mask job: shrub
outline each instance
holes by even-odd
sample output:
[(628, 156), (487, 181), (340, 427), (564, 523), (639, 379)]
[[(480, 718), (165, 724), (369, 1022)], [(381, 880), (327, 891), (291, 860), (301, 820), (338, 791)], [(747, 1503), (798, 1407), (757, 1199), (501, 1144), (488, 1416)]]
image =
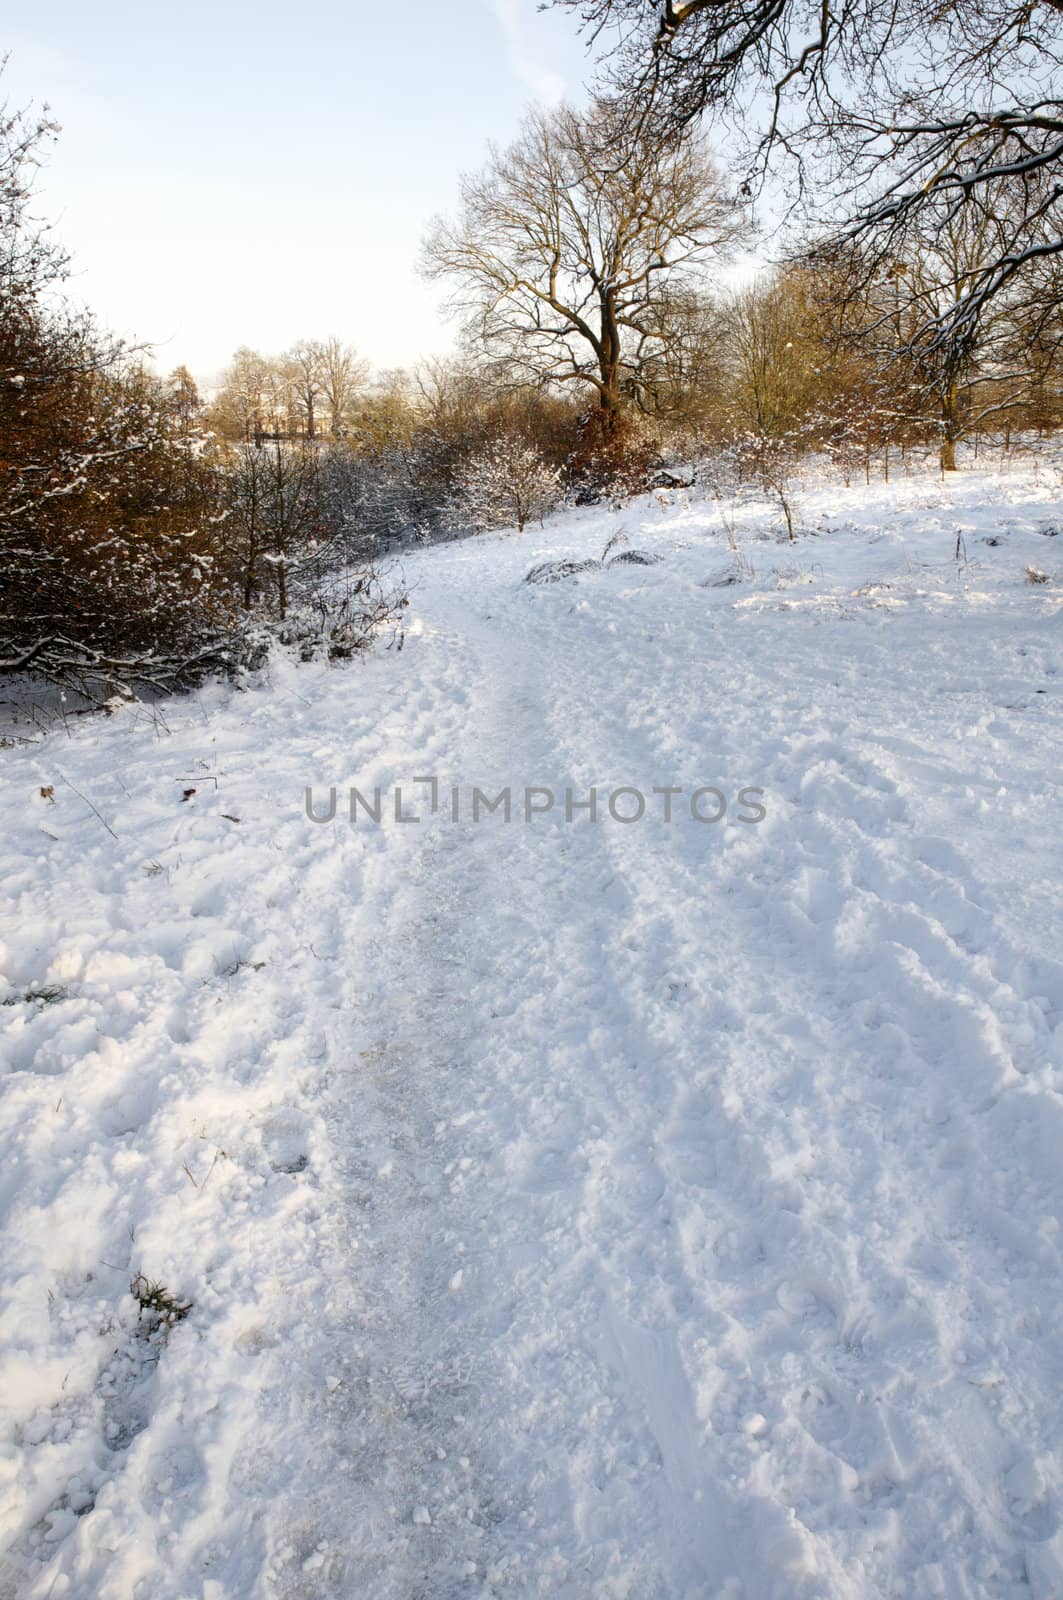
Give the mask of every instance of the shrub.
[(529, 520), (543, 517), (557, 505), (560, 495), (558, 471), (548, 465), (536, 447), (516, 436), (501, 435), (471, 454), (459, 468), (447, 510), (447, 518), (453, 526), (480, 531), (491, 528), (514, 526), (521, 533)]
[(648, 490), (661, 461), (658, 444), (639, 420), (629, 415), (614, 416), (597, 407), (581, 420), (576, 445), (567, 463), (567, 479), (578, 504), (596, 503), (604, 498), (621, 501)]

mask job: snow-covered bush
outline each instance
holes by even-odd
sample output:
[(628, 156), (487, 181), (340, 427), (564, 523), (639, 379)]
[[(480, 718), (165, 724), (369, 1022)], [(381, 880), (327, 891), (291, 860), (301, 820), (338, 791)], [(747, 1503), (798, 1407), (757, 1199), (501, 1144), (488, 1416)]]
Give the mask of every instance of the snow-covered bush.
[[(6, 469), (0, 489), (0, 674), (36, 673), (60, 682), (82, 678), (165, 688), (187, 683), (211, 670), (237, 622), (237, 600), (223, 535), (225, 509), (206, 445), (171, 407), (166, 385), (131, 363), (86, 321), (36, 306), (17, 316), (0, 303), (0, 423)], [(32, 373), (32, 384), (14, 386), (12, 367)]]
[(794, 512), (800, 478), (801, 446), (800, 436), (796, 431), (792, 434), (756, 437), (751, 440), (750, 462), (753, 473), (760, 486), (776, 500), (785, 520), (788, 541), (795, 542)]
[(347, 504), (347, 515), (355, 537), (382, 552), (395, 544), (424, 543), (437, 531), (440, 519), (431, 461), (422, 441), (399, 438), (386, 446), (351, 458), (352, 476), (350, 497)]
[(382, 632), (396, 627), (401, 613), (409, 602), (401, 574), (390, 569), (368, 566), (359, 571), (339, 577), (324, 585), (293, 608), (283, 622), (273, 626), (273, 636), (280, 644), (295, 649), (301, 661), (320, 659), (344, 661), (369, 649)]
[(627, 546), (627, 534), (621, 530), (607, 542), (600, 557), (596, 559), (566, 559), (537, 564), (526, 575), (524, 581), (531, 584), (551, 583), (592, 571), (600, 571), (616, 565), (646, 566), (655, 565), (660, 558), (653, 554), (635, 549), (623, 548), (614, 554), (618, 546)]
[(477, 531), (514, 525), (520, 533), (531, 519), (540, 520), (557, 505), (560, 498), (560, 476), (558, 470), (549, 466), (537, 448), (516, 436), (501, 435), (471, 454), (459, 467), (446, 511), (447, 519), (452, 526)]
[(695, 482), (700, 491), (714, 501), (725, 534), (728, 550), (737, 551), (736, 527), (738, 507), (742, 493), (744, 480), (742, 457), (738, 448), (733, 443), (721, 443), (699, 457), (695, 471)]
[(802, 440), (796, 430), (792, 433), (771, 434), (746, 432), (716, 446), (699, 460), (696, 469), (696, 482), (704, 493), (715, 501), (730, 551), (736, 550), (736, 523), (738, 506), (754, 492), (766, 493), (776, 500), (783, 515), (789, 542), (795, 541), (794, 512), (800, 477)]

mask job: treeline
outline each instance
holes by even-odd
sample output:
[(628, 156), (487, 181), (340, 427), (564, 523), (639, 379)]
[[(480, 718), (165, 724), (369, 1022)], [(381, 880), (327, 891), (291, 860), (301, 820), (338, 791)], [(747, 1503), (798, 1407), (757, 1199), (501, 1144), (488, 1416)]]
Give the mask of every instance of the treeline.
[[(302, 344), (278, 359), (240, 349), (199, 417), (249, 489), (267, 468), (276, 479), (281, 456), (297, 475), (314, 467), (345, 510), (351, 534), (370, 547), (528, 521), (537, 506), (623, 497), (646, 490), (674, 463), (737, 458), (752, 477), (778, 460), (818, 455), (849, 481), (885, 470), (914, 451), (936, 454), (943, 471), (956, 470), (958, 446), (1054, 432), (1063, 422), (1063, 361), (1054, 328), (1002, 301), (961, 351), (933, 343), (924, 326), (940, 286), (940, 264), (919, 258), (891, 263), (888, 274), (861, 277), (861, 262), (813, 259), (765, 275), (731, 294), (689, 296), (681, 308), (682, 331), (655, 374), (653, 389), (604, 422), (601, 408), (556, 383), (506, 380), (474, 355), (376, 375), (338, 340)], [(329, 376), (338, 366), (345, 374), (340, 405)], [(522, 517), (512, 509), (530, 496), (531, 511)]]

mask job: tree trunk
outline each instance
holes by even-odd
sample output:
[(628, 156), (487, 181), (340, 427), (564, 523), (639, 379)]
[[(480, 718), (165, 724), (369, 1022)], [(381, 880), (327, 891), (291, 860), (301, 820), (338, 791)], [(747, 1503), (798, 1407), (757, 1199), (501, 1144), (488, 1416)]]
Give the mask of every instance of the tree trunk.
[(950, 381), (942, 397), (942, 410), (943, 436), (940, 455), (941, 473), (957, 471), (956, 446), (959, 432), (958, 419), (958, 384)]
[(277, 564), (278, 582), (278, 600), (280, 621), (284, 621), (286, 617), (287, 600), (286, 579), (286, 567), (285, 562), (282, 557)]
[(253, 531), (249, 537), (247, 559), (245, 569), (243, 592), (243, 604), (246, 612), (252, 610), (256, 577), (257, 549), (257, 541)]
[(598, 362), (602, 386), (599, 392), (602, 420), (605, 432), (611, 432), (616, 426), (622, 410), (622, 397), (620, 391), (620, 360), (621, 348), (620, 331), (617, 325), (611, 290), (606, 290), (601, 301), (601, 342), (598, 354)]
[(617, 393), (610, 394), (603, 391), (600, 396), (600, 408), (603, 427), (603, 431), (608, 434), (614, 430), (618, 424), (621, 412), (620, 397)]

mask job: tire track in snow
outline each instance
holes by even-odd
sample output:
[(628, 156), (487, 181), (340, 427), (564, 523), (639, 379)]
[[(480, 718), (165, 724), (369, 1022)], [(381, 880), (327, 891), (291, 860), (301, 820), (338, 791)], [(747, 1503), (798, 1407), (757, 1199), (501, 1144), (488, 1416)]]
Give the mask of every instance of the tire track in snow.
[[(374, 1244), (361, 1291), (381, 1309), (361, 1342), (371, 1391), (398, 1394), (397, 1403), (371, 1405), (358, 1452), (383, 1472), (380, 1565), (358, 1575), (376, 1597), (466, 1593), (473, 1578), (493, 1593), (582, 1597), (588, 1593), (698, 1597), (719, 1589), (732, 1570), (723, 1501), (697, 1466), (684, 1376), (667, 1341), (646, 1345), (610, 1283), (610, 1246), (621, 1185), (652, 1209), (664, 1181), (640, 1145), (638, 1074), (647, 1068), (644, 1035), (618, 993), (609, 947), (628, 902), (599, 836), (498, 821), (467, 827), (440, 820), (417, 840), (407, 883), (391, 895), (388, 938), (363, 996), (378, 1035), (370, 1050), (374, 1104), (368, 1123), (390, 1132), (387, 1185), (365, 1226)], [(486, 672), (496, 632), (470, 622), (463, 638), (439, 646), (462, 660), (469, 684), (480, 684), (474, 727), (455, 755), (462, 781), (531, 781), (562, 757), (541, 736), (549, 713), (521, 674), (532, 658), (516, 654), (505, 674)]]
[[(464, 1236), (468, 1262), (460, 1296), (443, 1303), (437, 1283), (426, 1291), (433, 1350), (447, 1343), (436, 1322), (451, 1330), (453, 1348), (475, 1351), (489, 1368), (462, 1452), (496, 1490), (496, 1519), (485, 1536), (477, 1571), (518, 1593), (584, 1595), (590, 1584), (615, 1586), (616, 1594), (679, 1596), (713, 1593), (739, 1572), (755, 1583), (760, 1572), (729, 1495), (700, 1446), (703, 1429), (669, 1323), (648, 1334), (630, 1296), (683, 1294), (684, 1269), (652, 1133), (658, 1050), (624, 994), (631, 959), (621, 937), (633, 910), (630, 892), (601, 831), (498, 824), (457, 832), (441, 823), (406, 914), (418, 924), (406, 971), (422, 974), (415, 1006), (423, 1059), (446, 1063), (432, 1078), (425, 1124), (461, 1123), (461, 1140), (444, 1131), (435, 1163), (470, 1162), (477, 1181), (462, 1179), (456, 1203), (440, 1184), (436, 1234)], [(523, 676), (546, 644), (527, 634), (502, 674), (483, 671), (497, 631), (470, 626), (460, 648), (473, 680), (487, 686), (478, 707), (478, 731), (462, 753), (469, 782), (504, 773), (516, 782), (569, 776), (571, 751), (544, 733), (554, 713)], [(423, 1493), (434, 1531), (417, 1534), (427, 1574), (458, 1571), (441, 1527), (454, 1481), (433, 1468), (434, 1492)], [(796, 1547), (784, 1509), (764, 1503), (756, 1533), (776, 1550), (779, 1595), (809, 1592), (789, 1557)], [(430, 1005), (426, 980), (447, 925), (464, 952)], [(458, 1093), (440, 1116), (448, 1091), (448, 1074)], [(400, 991), (409, 998), (418, 981), (405, 978)]]

